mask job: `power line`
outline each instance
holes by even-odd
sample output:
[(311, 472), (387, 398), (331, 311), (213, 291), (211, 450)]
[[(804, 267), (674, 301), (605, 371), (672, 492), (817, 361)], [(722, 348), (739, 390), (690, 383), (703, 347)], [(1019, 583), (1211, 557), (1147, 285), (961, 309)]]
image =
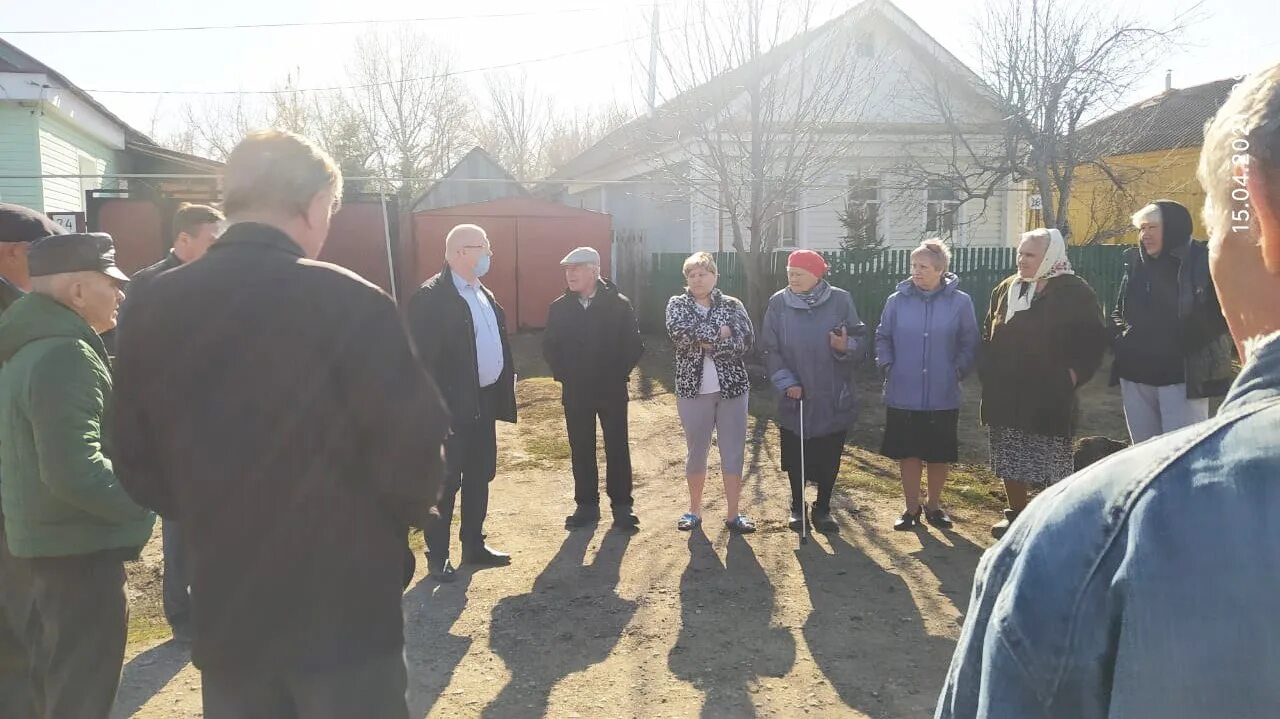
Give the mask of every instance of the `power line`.
[[(219, 96), (242, 95), (280, 95), (298, 93), (325, 92), (366, 89), (409, 82), (416, 82), (440, 79), (461, 75), (497, 70), (556, 60), (623, 45), (650, 38), (650, 32), (645, 34), (629, 37), (622, 40), (525, 60), (434, 74), (417, 78), (395, 79), (370, 83), (310, 88), (288, 88), (268, 90), (228, 90), (206, 91), (162, 90), (124, 90), (84, 88), (88, 92), (102, 94), (143, 95)], [(694, 23), (688, 23), (682, 26), (667, 27), (663, 32), (690, 27)]]
[(373, 19), (236, 24), (225, 25), (183, 26), (140, 28), (97, 28), (5, 30), (2, 35), (70, 35), (206, 31), (335, 26), (392, 24), (514, 18), (537, 16), (589, 13), (616, 9), (616, 6), (591, 6), (587, 7), (495, 13), (486, 13), (389, 19)]

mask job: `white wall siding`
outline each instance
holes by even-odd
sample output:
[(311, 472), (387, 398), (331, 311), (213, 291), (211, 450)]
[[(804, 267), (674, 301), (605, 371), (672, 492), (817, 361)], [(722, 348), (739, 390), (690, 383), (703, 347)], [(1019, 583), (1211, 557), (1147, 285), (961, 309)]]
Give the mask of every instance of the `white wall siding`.
[[(40, 155), (37, 140), (37, 121), (31, 110), (16, 103), (0, 102), (0, 175), (25, 175), (34, 176), (40, 174)], [(0, 179), (0, 202), (18, 204), (44, 212), (41, 181), (33, 177), (29, 179)]]
[[(42, 173), (48, 175), (79, 175), (90, 169), (97, 174), (114, 174), (117, 170), (117, 153), (72, 127), (58, 117), (46, 114), (39, 120), (39, 145)], [(84, 211), (84, 190), (89, 189), (116, 186), (115, 181), (96, 178), (46, 178), (42, 182), (45, 211)]]

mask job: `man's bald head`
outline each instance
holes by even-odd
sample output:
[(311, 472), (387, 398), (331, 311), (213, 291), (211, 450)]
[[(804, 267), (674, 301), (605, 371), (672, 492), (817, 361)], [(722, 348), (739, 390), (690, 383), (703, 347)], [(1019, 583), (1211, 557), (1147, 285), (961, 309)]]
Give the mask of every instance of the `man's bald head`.
[(446, 260), (450, 260), (455, 253), (470, 246), (489, 246), (487, 235), (482, 228), (474, 224), (460, 224), (451, 229), (446, 237), (445, 246)]
[(478, 274), (485, 273), (476, 271), (479, 264), (492, 254), (490, 243), (483, 228), (473, 224), (461, 224), (454, 227), (448, 234), (445, 241), (445, 259), (451, 270), (468, 282), (475, 282)]

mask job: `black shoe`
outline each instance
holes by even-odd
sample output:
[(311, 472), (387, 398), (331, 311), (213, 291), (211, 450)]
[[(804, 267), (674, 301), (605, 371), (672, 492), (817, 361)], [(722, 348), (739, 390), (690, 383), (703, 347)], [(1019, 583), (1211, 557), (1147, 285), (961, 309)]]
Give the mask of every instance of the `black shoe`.
[(788, 528), (796, 532), (801, 532), (804, 520), (802, 511), (792, 510), (788, 522)]
[(600, 508), (596, 505), (579, 505), (573, 514), (566, 517), (565, 524), (565, 529), (574, 529), (588, 527), (597, 523), (600, 518)]
[(439, 563), (432, 561), (428, 556), (428, 573), (430, 578), (439, 583), (450, 583), (456, 580), (457, 575), (455, 569), (450, 560), (446, 559)]
[(486, 545), (481, 545), (470, 549), (464, 549), (462, 555), (462, 563), (467, 564), (475, 564), (483, 566), (505, 566), (511, 564), (511, 555), (496, 550)]
[(929, 524), (935, 527), (945, 529), (949, 529), (953, 527), (953, 521), (944, 509), (940, 507), (938, 509), (926, 511), (925, 517)]
[(631, 506), (621, 506), (613, 509), (613, 519), (612, 526), (617, 529), (633, 529), (638, 527), (640, 520), (634, 513)]
[(1010, 526), (1016, 519), (1020, 512), (1009, 509), (1003, 510), (1004, 517), (1002, 520), (991, 527), (991, 533), (994, 538), (999, 539), (1004, 536)]
[(908, 510), (904, 511), (898, 520), (894, 523), (893, 528), (896, 531), (907, 531), (913, 529), (919, 524), (923, 508), (918, 506), (915, 511)]
[(815, 509), (811, 512), (810, 519), (813, 527), (818, 531), (835, 533), (839, 532), (839, 527), (836, 521), (832, 516), (829, 509)]

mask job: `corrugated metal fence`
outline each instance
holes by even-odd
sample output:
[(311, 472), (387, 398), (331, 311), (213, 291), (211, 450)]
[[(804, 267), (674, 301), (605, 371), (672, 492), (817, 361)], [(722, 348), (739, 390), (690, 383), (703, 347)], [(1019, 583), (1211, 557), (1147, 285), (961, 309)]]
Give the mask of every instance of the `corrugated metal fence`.
[[(828, 280), (852, 294), (859, 316), (871, 327), (876, 326), (886, 299), (909, 273), (911, 249), (873, 253), (846, 251), (823, 253), (831, 268)], [(958, 248), (953, 251), (951, 268), (961, 279), (961, 288), (972, 296), (980, 321), (985, 314), (993, 288), (1014, 272), (1016, 253), (1015, 248)], [(1127, 247), (1121, 245), (1071, 246), (1068, 251), (1076, 273), (1091, 284), (1108, 314), (1113, 308), (1123, 271), (1123, 253)], [(666, 300), (683, 289), (682, 264), (688, 255), (664, 253), (653, 255), (646, 288), (642, 291), (641, 322), (646, 331), (662, 332)], [(718, 285), (725, 293), (741, 297), (745, 296), (745, 275), (734, 252), (716, 255), (720, 276)], [(778, 252), (770, 258), (770, 287), (780, 288), (786, 285), (785, 272), (786, 253)]]

